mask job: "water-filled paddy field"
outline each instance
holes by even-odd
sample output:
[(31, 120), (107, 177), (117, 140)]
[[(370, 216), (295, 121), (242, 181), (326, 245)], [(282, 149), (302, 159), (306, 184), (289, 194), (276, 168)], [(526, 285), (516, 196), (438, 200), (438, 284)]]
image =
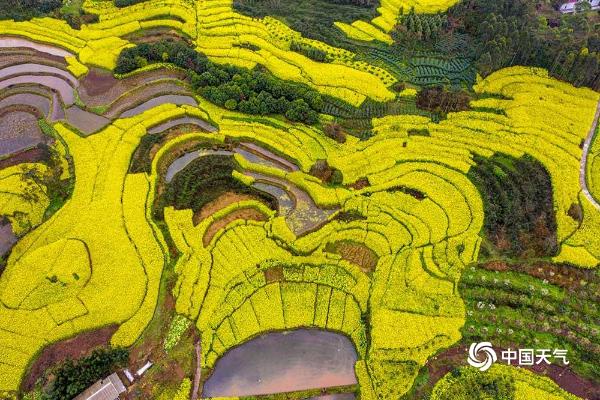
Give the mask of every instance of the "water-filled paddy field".
[[(203, 393), (204, 397), (239, 396), (276, 393), (348, 385), (357, 383), (354, 371), (354, 365), (357, 360), (356, 350), (348, 338), (338, 333), (312, 329), (300, 329), (292, 331), (268, 333), (251, 340), (229, 351), (217, 362), (213, 372), (204, 385)], [(345, 400), (351, 397), (344, 397), (332, 397), (337, 400)]]

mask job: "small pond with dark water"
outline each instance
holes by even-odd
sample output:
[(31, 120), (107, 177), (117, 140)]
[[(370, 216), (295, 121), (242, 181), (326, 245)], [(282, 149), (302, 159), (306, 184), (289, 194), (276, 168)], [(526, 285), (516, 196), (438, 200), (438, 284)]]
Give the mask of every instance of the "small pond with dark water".
[(212, 374), (204, 384), (203, 397), (227, 397), (279, 393), (285, 392), (357, 384), (354, 371), (357, 355), (354, 345), (347, 337), (341, 334), (317, 329), (299, 329), (291, 331), (267, 333), (230, 350), (218, 360)]

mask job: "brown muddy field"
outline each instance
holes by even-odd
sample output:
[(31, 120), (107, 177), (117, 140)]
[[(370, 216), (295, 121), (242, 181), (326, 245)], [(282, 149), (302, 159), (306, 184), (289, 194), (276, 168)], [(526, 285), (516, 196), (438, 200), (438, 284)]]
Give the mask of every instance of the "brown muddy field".
[(22, 64), (25, 58), (29, 63), (36, 63), (62, 68), (67, 67), (63, 58), (53, 56), (48, 54), (40, 53), (30, 49), (0, 49), (0, 69), (13, 65)]
[(205, 247), (209, 245), (215, 234), (221, 229), (225, 227), (232, 222), (239, 219), (240, 220), (267, 221), (267, 217), (260, 212), (252, 208), (243, 209), (237, 210), (229, 214), (225, 217), (211, 224), (204, 234), (203, 239), (203, 243)]
[(83, 333), (73, 338), (55, 343), (46, 347), (31, 365), (22, 383), (22, 390), (26, 392), (31, 391), (34, 387), (36, 382), (44, 373), (44, 371), (50, 367), (67, 359), (78, 359), (88, 354), (94, 349), (102, 346), (106, 346), (110, 343), (110, 339), (117, 329), (118, 325), (112, 325), (93, 331)]
[(133, 117), (160, 105), (168, 103), (178, 105), (184, 105), (197, 106), (198, 104), (192, 96), (176, 94), (168, 94), (164, 95), (160, 95), (153, 97), (146, 101), (134, 107), (129, 109), (121, 114), (120, 117), (123, 118)]
[(125, 79), (117, 79), (109, 72), (96, 69), (90, 69), (90, 72), (82, 80), (80, 84), (80, 99), (89, 107), (93, 107), (104, 106), (112, 103), (126, 93), (147, 84), (152, 81), (168, 79), (183, 79), (185, 74), (181, 72), (164, 69), (140, 73)]
[(360, 267), (363, 272), (368, 273), (372, 273), (377, 265), (379, 258), (375, 252), (363, 244), (347, 241), (342, 241), (331, 244), (328, 248), (333, 252), (340, 255), (343, 259)]
[(199, 210), (194, 214), (193, 219), (194, 225), (196, 225), (206, 218), (212, 215), (216, 212), (234, 203), (242, 201), (252, 200), (256, 200), (260, 201), (260, 199), (254, 196), (246, 194), (240, 194), (233, 192), (228, 192), (224, 193), (214, 200), (207, 203)]
[[(266, 221), (267, 217), (257, 210), (251, 208), (247, 208), (234, 211), (223, 218), (216, 221), (211, 224), (206, 231), (203, 237), (203, 241), (204, 247), (208, 245), (218, 231), (234, 221), (239, 219), (243, 220)], [(262, 200), (252, 195), (244, 194), (239, 194), (232, 192), (226, 192), (214, 200), (208, 203), (193, 215), (193, 224), (196, 225), (209, 216), (233, 203), (249, 200), (255, 200), (259, 201)]]
[(50, 154), (47, 150), (39, 147), (36, 147), (31, 149), (20, 152), (0, 160), (0, 169), (6, 168), (23, 163), (30, 163), (42, 161), (48, 158)]
[(571, 265), (550, 263), (542, 261), (531, 264), (511, 264), (501, 261), (492, 261), (481, 265), (483, 268), (493, 271), (513, 271), (527, 274), (540, 279), (546, 279), (552, 284), (571, 290), (577, 290), (584, 286), (587, 282), (593, 282), (598, 280), (598, 275), (596, 271), (592, 269), (588, 270), (584, 269), (574, 268)]
[(141, 104), (154, 99), (160, 96), (169, 95), (182, 95), (191, 96), (191, 92), (181, 85), (172, 81), (168, 81), (166, 82), (152, 82), (138, 88), (134, 89), (126, 95), (119, 98), (113, 103), (110, 106), (105, 115), (109, 118), (115, 118), (129, 110)]

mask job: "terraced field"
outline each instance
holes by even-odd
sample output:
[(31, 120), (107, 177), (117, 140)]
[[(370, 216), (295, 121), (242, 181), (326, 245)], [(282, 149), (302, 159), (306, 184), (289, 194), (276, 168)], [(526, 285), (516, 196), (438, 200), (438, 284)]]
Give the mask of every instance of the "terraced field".
[(582, 186), (584, 186), (584, 193), (590, 202), (594, 204), (596, 208), (600, 208), (600, 204), (598, 201), (600, 181), (600, 170), (599, 145), (600, 141), (598, 139), (598, 115), (600, 112), (600, 103), (597, 111), (596, 124), (590, 130), (584, 144), (584, 150), (585, 156), (582, 160), (581, 178)]
[[(334, 389), (368, 399), (398, 399), (412, 391), (420, 370), (444, 350), (466, 339), (485, 339), (481, 330), (495, 328), (494, 317), (516, 328), (512, 294), (498, 291), (492, 301), (510, 303), (496, 313), (477, 309), (477, 302), (491, 295), (479, 286), (494, 274), (475, 267), (488, 244), (486, 216), (495, 211), (473, 176), (484, 161), (504, 157), (534, 161), (547, 173), (556, 251), (541, 258), (573, 270), (587, 269), (586, 304), (567, 303), (564, 285), (545, 287), (531, 278), (507, 272), (507, 279), (519, 289), (521, 280), (535, 288), (522, 294), (532, 297), (547, 288), (539, 304), (522, 299), (521, 314), (532, 317), (544, 306), (555, 314), (561, 305), (575, 316), (595, 308), (596, 268), (600, 263), (600, 212), (580, 184), (581, 167), (592, 197), (598, 197), (598, 141), (587, 136), (596, 122), (600, 93), (552, 79), (543, 68), (509, 67), (479, 79), (470, 89), (472, 97), (467, 111), (440, 113), (417, 109), (415, 97), (422, 87), (475, 80), (471, 65), (456, 58), (444, 64), (425, 56), (411, 61), (418, 72), (410, 86), (395, 92), (396, 74), (359, 59), (356, 53), (307, 38), (273, 17), (251, 18), (234, 11), (231, 0), (150, 0), (119, 8), (110, 0), (85, 0), (82, 8), (99, 19), (76, 30), (61, 20), (46, 17), (23, 22), (0, 21), (0, 251), (4, 251), (0, 279), (0, 397), (9, 399), (33, 388), (23, 386), (44, 349), (87, 332), (118, 325), (109, 345), (131, 349), (130, 369), (151, 357), (179, 380), (151, 372), (130, 388), (129, 398), (184, 398), (202, 396), (201, 386), (227, 352), (267, 333), (312, 328), (347, 336), (356, 350), (356, 386)], [(302, 84), (303, 98), (323, 96), (324, 104), (315, 124), (295, 123), (288, 113), (242, 113), (225, 100), (223, 108), (203, 98), (190, 75), (195, 60), (170, 61), (169, 54), (158, 54), (163, 63), (137, 59), (132, 72), (113, 75), (123, 50), (144, 47), (138, 41), (147, 33), (174, 35), (211, 61), (209, 74), (235, 67), (266, 73), (261, 96), (281, 81)], [(351, 40), (391, 42), (390, 32), (402, 11), (413, 7), (418, 14), (444, 11), (456, 1), (384, 1), (374, 20), (336, 24)], [(545, 377), (499, 365), (487, 377), (508, 386), (514, 398), (574, 398)], [(593, 378), (599, 340), (596, 314), (564, 323), (578, 335), (567, 342), (584, 364), (573, 371)], [(439, 380), (430, 397), (442, 399), (475, 379), (469, 371), (459, 370)], [(363, 120), (369, 135), (337, 137), (326, 132), (339, 121), (350, 123)], [(192, 342), (196, 343), (198, 367), (173, 368), (166, 360), (186, 348), (192, 358)], [(290, 48), (295, 42), (324, 51), (327, 62), (316, 61)], [(497, 185), (499, 196), (519, 191), (509, 184)], [(507, 164), (492, 173), (500, 182), (511, 166)], [(563, 332), (556, 330), (548, 342), (561, 345)], [(578, 345), (596, 354), (590, 362)], [(537, 325), (531, 328), (541, 335), (550, 331)], [(242, 82), (241, 74), (232, 74), (233, 82)], [(582, 149), (587, 137), (590, 151)]]

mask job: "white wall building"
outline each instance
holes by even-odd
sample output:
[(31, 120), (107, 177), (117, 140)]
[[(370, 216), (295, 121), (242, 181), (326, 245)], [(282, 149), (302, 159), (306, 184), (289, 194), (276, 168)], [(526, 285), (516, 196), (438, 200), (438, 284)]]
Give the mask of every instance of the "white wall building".
[(577, 10), (577, 4), (580, 3), (586, 2), (590, 4), (592, 10), (600, 10), (600, 0), (569, 0), (568, 2), (563, 4), (560, 8), (560, 12), (565, 13), (575, 13)]
[(74, 399), (75, 400), (118, 400), (120, 394), (125, 392), (126, 390), (120, 379), (115, 372), (106, 378), (95, 383)]

